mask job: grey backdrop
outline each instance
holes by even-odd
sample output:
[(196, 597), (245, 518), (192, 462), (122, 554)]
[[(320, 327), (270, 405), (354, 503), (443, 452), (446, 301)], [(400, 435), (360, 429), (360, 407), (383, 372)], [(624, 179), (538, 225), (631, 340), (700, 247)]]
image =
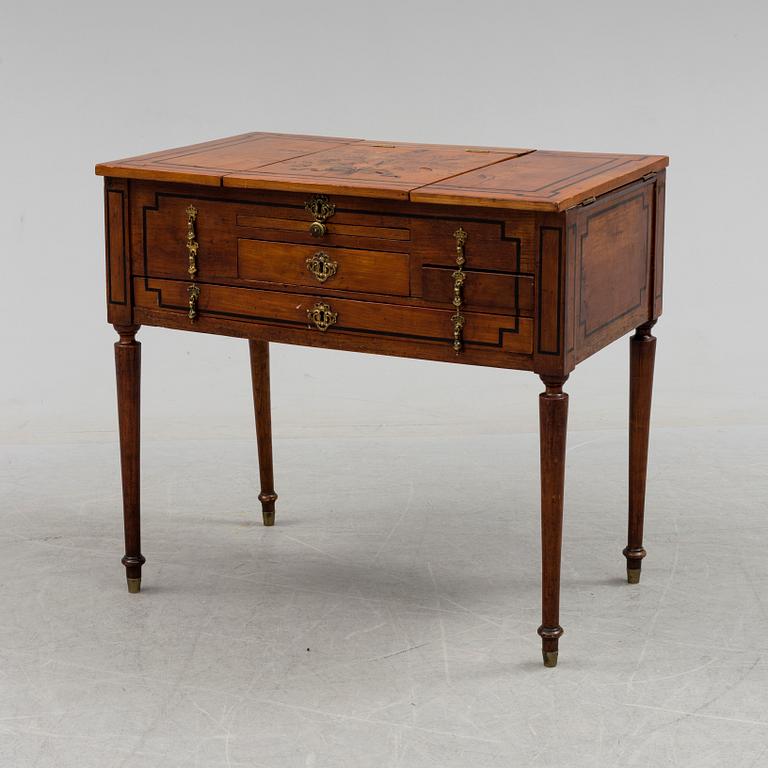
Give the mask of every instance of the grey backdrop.
[[(765, 367), (761, 295), (768, 273), (764, 236), (766, 14), (760, 2), (526, 3), (494, 2), (218, 2), (72, 2), (68, 5), (3, 1), (0, 17), (0, 144), (2, 148), (0, 322), (3, 373), (0, 377), (0, 438), (3, 442), (115, 440), (112, 329), (105, 324), (101, 180), (92, 175), (95, 162), (251, 130), (299, 132), (400, 140), (670, 154), (667, 203), (665, 312), (659, 324), (655, 423), (659, 426), (765, 422), (768, 409), (762, 391)], [(535, 430), (538, 383), (531, 375), (279, 346), (273, 352), (275, 435), (388, 433), (450, 434)], [(139, 336), (144, 345), (144, 426), (146, 438), (244, 436), (252, 433), (246, 342), (144, 328)], [(621, 341), (578, 369), (570, 380), (572, 428), (625, 427), (627, 346)]]
[[(355, 2), (0, 2), (0, 766), (27, 768), (603, 768), (762, 767), (768, 754), (768, 614), (760, 600), (768, 591), (765, 545), (768, 466), (765, 335), (760, 326), (768, 266), (763, 229), (767, 64), (764, 2)], [(636, 589), (625, 582), (627, 341), (619, 342), (580, 366), (572, 377), (564, 539), (561, 655), (556, 671), (542, 668), (539, 641), (537, 393), (542, 386), (531, 374), (278, 346), (273, 351), (277, 525), (261, 526), (246, 342), (144, 328), (143, 593), (125, 591), (111, 329), (105, 322), (102, 182), (92, 174), (95, 162), (251, 130), (288, 131), (405, 140), (669, 154), (665, 311), (660, 323), (643, 580)]]

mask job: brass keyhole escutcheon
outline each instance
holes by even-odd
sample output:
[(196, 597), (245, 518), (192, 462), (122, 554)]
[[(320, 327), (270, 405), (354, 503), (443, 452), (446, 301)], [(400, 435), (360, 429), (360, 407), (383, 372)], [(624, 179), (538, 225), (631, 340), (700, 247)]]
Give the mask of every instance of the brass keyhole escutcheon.
[(325, 282), (337, 273), (338, 266), (337, 262), (333, 260), (325, 252), (319, 251), (311, 256), (307, 257), (306, 262), (307, 270), (321, 283)]
[(307, 309), (307, 316), (310, 323), (315, 325), (321, 331), (326, 331), (329, 327), (337, 322), (338, 313), (333, 311), (328, 303), (322, 302), (317, 302), (312, 309)]
[(323, 195), (318, 195), (305, 202), (305, 210), (313, 216), (315, 220), (310, 224), (309, 229), (310, 234), (314, 237), (319, 237), (324, 236), (327, 232), (326, 220), (332, 217), (335, 212), (335, 204), (331, 202), (327, 196)]

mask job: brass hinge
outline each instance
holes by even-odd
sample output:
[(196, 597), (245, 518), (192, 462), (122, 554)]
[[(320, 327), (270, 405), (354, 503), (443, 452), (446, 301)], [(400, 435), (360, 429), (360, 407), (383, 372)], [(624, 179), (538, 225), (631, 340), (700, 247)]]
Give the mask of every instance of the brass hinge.
[(585, 207), (592, 204), (596, 202), (596, 197), (592, 196), (587, 198), (580, 204), (583, 207)]
[(642, 178), (643, 182), (651, 179), (655, 177), (656, 176), (656, 172), (652, 172), (645, 174)]

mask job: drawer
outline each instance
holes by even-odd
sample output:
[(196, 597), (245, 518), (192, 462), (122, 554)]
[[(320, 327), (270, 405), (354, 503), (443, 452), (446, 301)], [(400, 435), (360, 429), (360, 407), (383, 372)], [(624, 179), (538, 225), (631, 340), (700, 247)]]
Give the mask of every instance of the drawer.
[[(210, 199), (195, 195), (182, 195), (145, 186), (137, 189), (134, 212), (133, 273), (183, 279), (188, 278), (188, 236), (197, 247), (198, 280), (234, 281), (260, 279), (252, 276), (253, 269), (263, 269), (265, 265), (258, 260), (256, 243), (272, 243), (271, 253), (280, 265), (286, 259), (286, 268), (295, 280), (274, 280), (303, 286), (305, 280), (296, 283), (296, 260), (299, 253), (311, 254), (331, 248), (346, 249), (348, 253), (336, 253), (348, 266), (339, 275), (338, 285), (345, 281), (348, 285), (344, 290), (361, 290), (407, 296), (408, 289), (403, 287), (402, 261), (410, 251), (410, 231), (407, 217), (339, 211), (326, 221), (325, 233), (318, 237), (312, 235), (309, 230), (315, 219), (304, 207), (305, 196), (299, 197), (293, 205), (278, 201), (268, 203)], [(372, 265), (380, 260), (383, 274), (394, 270), (388, 290), (375, 289), (369, 284), (373, 276)], [(243, 252), (249, 276), (239, 274)], [(291, 244), (305, 246), (304, 250), (283, 247)], [(389, 260), (384, 254), (389, 252), (397, 254)], [(189, 210), (194, 211), (194, 220), (190, 223)], [(256, 241), (243, 248), (242, 241)], [(359, 277), (351, 280), (356, 267)], [(360, 280), (369, 287), (359, 288)]]
[[(452, 309), (440, 309), (404, 304), (392, 304), (343, 298), (313, 296), (284, 292), (200, 283), (197, 307), (199, 319), (227, 318), (253, 321), (262, 324), (305, 329), (306, 334), (348, 334), (434, 342), (450, 349), (453, 343)], [(532, 319), (475, 312), (466, 312), (463, 337), (466, 348), (491, 348), (523, 354), (532, 354)], [(161, 309), (184, 315), (188, 309), (189, 284), (182, 281), (148, 278), (134, 278), (135, 306), (150, 310)], [(323, 304), (327, 307), (325, 317), (333, 313), (333, 322), (322, 331), (307, 314)]]
[(454, 266), (456, 262), (456, 233), (461, 230), (465, 235), (464, 252), (466, 260), (465, 269), (489, 270), (499, 272), (533, 274), (536, 248), (536, 220), (531, 213), (499, 212), (498, 219), (454, 218), (413, 218), (411, 222), (412, 253), (416, 255), (421, 266)]
[(244, 280), (313, 287), (324, 286), (332, 290), (351, 291), (403, 296), (409, 296), (409, 257), (407, 253), (403, 253), (277, 242), (251, 239), (238, 239), (238, 275)]
[[(476, 309), (515, 315), (533, 315), (534, 295), (533, 277), (526, 276), (464, 270), (465, 280), (462, 287), (463, 305), (468, 311)], [(454, 267), (425, 267), (421, 269), (422, 281), (422, 297), (429, 301), (448, 305), (452, 302), (454, 291)]]

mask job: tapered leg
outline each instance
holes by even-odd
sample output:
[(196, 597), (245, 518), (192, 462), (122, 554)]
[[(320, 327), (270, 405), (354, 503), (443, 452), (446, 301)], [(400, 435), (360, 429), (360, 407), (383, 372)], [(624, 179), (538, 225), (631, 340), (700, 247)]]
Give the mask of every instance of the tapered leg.
[(628, 505), (628, 545), (623, 551), (627, 561), (627, 578), (629, 583), (639, 583), (642, 559), (647, 555), (642, 545), (651, 405), (656, 339), (651, 333), (654, 321), (637, 328), (630, 340), (630, 403), (629, 426), (629, 482)]
[(140, 378), (141, 344), (134, 338), (139, 326), (114, 326), (120, 337), (115, 346), (115, 356), (122, 482), (125, 552), (122, 562), (125, 567), (129, 593), (136, 593), (140, 591), (142, 565), (146, 562), (140, 548)]
[(264, 341), (249, 340), (249, 342), (256, 427), (261, 491), (258, 497), (262, 504), (263, 523), (267, 526), (274, 525), (275, 515), (275, 503), (278, 497), (274, 490), (272, 446), (271, 411), (269, 359), (269, 343)]
[(555, 667), (557, 663), (559, 638), (564, 632), (559, 623), (559, 609), (562, 529), (568, 401), (568, 395), (561, 390), (567, 377), (559, 378), (542, 377), (546, 390), (539, 395), (540, 427), (541, 520), (542, 562), (542, 624), (537, 631), (542, 639), (542, 650), (545, 667)]

